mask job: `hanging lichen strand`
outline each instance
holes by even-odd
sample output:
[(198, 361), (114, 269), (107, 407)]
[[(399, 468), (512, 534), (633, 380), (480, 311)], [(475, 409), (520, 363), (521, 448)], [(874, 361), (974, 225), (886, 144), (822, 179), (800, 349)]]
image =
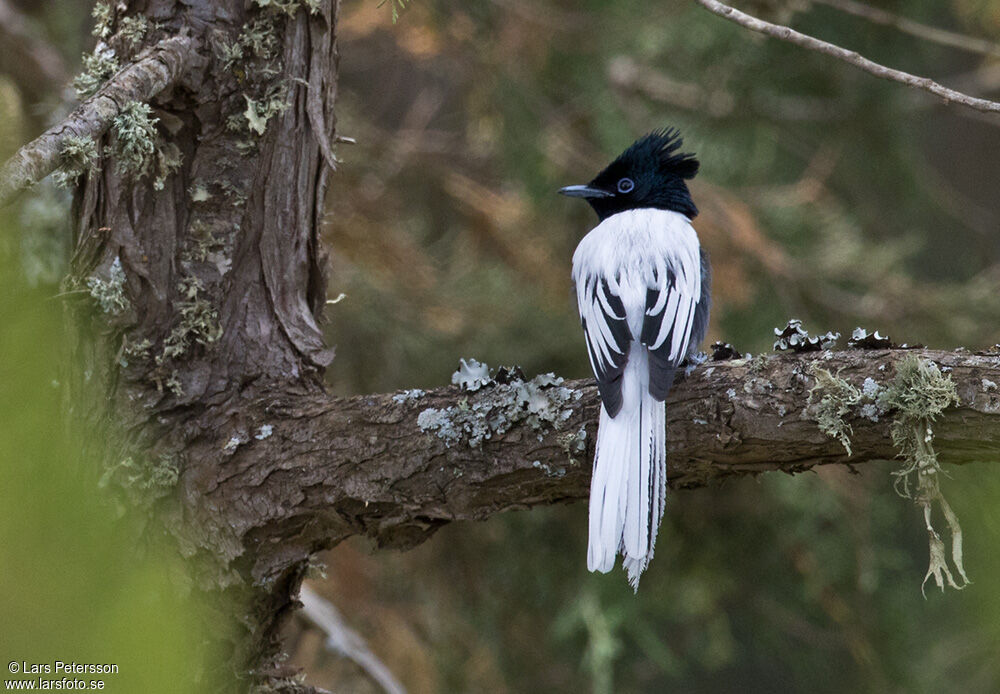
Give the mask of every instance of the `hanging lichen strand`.
[[(962, 531), (958, 519), (940, 490), (940, 475), (942, 471), (933, 444), (932, 422), (949, 406), (960, 404), (954, 382), (932, 362), (910, 355), (897, 364), (895, 377), (878, 397), (885, 408), (896, 412), (891, 425), (892, 440), (905, 464), (901, 469), (893, 473), (896, 477), (896, 490), (902, 496), (912, 499), (922, 508), (929, 539), (930, 558), (928, 571), (921, 585), (922, 593), (928, 579), (933, 576), (937, 586), (943, 590), (945, 579), (952, 588), (960, 589), (969, 583), (963, 564), (962, 549)], [(957, 584), (947, 563), (945, 543), (932, 525), (932, 507), (936, 501), (939, 506), (952, 535), (951, 557), (955, 568), (961, 580), (961, 584)], [(916, 475), (915, 491), (912, 479)]]
[[(809, 392), (809, 404), (813, 417), (824, 434), (840, 441), (850, 456), (852, 428), (844, 417), (854, 415), (876, 422), (885, 414), (892, 415), (890, 431), (893, 443), (905, 463), (894, 473), (896, 491), (922, 508), (929, 539), (930, 565), (921, 586), (922, 593), (928, 580), (933, 576), (939, 588), (944, 589), (945, 582), (959, 590), (969, 583), (963, 564), (961, 525), (941, 491), (939, 477), (942, 472), (933, 444), (932, 422), (947, 408), (960, 403), (954, 382), (935, 363), (912, 354), (897, 362), (895, 377), (883, 387), (868, 377), (861, 389), (814, 363), (809, 369), (816, 382)], [(962, 584), (957, 583), (947, 561), (945, 543), (932, 525), (932, 508), (937, 501), (952, 536), (951, 560)]]

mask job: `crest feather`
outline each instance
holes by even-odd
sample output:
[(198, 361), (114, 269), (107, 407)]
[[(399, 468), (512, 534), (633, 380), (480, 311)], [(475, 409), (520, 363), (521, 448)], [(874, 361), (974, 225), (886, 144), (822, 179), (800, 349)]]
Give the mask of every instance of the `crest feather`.
[(683, 141), (678, 130), (674, 128), (663, 128), (651, 132), (633, 144), (630, 150), (634, 152), (642, 152), (654, 155), (658, 162), (660, 170), (664, 173), (674, 175), (684, 179), (691, 179), (697, 174), (699, 167), (699, 162), (693, 153), (676, 153), (683, 145)]

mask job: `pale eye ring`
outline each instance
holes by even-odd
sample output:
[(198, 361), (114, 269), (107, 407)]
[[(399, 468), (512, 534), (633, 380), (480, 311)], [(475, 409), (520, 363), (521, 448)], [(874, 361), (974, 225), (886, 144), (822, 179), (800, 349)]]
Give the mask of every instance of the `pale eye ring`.
[(629, 193), (633, 190), (635, 186), (634, 181), (630, 178), (626, 177), (619, 180), (617, 184), (617, 189), (619, 193), (625, 194)]

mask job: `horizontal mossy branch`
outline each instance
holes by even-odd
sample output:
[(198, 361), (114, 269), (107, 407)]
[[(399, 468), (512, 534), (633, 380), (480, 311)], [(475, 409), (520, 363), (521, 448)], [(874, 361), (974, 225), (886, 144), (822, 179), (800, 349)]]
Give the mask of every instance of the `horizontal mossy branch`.
[(193, 39), (186, 36), (175, 36), (164, 40), (151, 47), (109, 79), (95, 94), (87, 99), (63, 120), (17, 151), (0, 169), (0, 205), (4, 205), (18, 192), (40, 181), (59, 167), (64, 142), (70, 138), (80, 139), (85, 138), (99, 139), (111, 126), (113, 119), (131, 102), (148, 102), (173, 83), (183, 74), (195, 52)]
[[(358, 533), (374, 538), (380, 545), (403, 547), (420, 543), (447, 521), (486, 518), (501, 511), (587, 498), (599, 402), (596, 388), (589, 379), (541, 386), (519, 400), (510, 391), (518, 384), (487, 386), (471, 394), (456, 387), (340, 399), (314, 393), (289, 394), (234, 410), (194, 447), (182, 478), (183, 496), (220, 514), (199, 524), (213, 550), (234, 559), (253, 546), (255, 580), (266, 581), (285, 572), (289, 563)], [(855, 385), (862, 392), (874, 393), (894, 380), (897, 362), (912, 354), (934, 362), (955, 382), (961, 405), (948, 409), (934, 424), (935, 445), (944, 464), (1000, 459), (1000, 358), (1000, 354), (914, 350), (848, 350), (776, 355), (703, 364), (679, 379), (667, 403), (668, 479), (673, 489), (699, 487), (727, 477), (777, 470), (796, 473), (820, 464), (856, 465), (897, 456), (890, 433), (893, 412), (860, 406), (846, 415), (853, 454), (849, 456), (842, 442), (820, 431), (817, 403), (808, 396), (820, 368)], [(225, 464), (219, 465), (219, 453), (228, 447)]]

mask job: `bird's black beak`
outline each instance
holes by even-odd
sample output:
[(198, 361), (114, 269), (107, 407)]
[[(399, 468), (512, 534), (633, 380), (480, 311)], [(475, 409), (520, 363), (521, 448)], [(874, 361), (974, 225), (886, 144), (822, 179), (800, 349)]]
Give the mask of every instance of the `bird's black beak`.
[(604, 198), (613, 197), (613, 194), (604, 190), (584, 185), (572, 185), (561, 188), (558, 192), (566, 196), (583, 198), (587, 199), (592, 198)]

